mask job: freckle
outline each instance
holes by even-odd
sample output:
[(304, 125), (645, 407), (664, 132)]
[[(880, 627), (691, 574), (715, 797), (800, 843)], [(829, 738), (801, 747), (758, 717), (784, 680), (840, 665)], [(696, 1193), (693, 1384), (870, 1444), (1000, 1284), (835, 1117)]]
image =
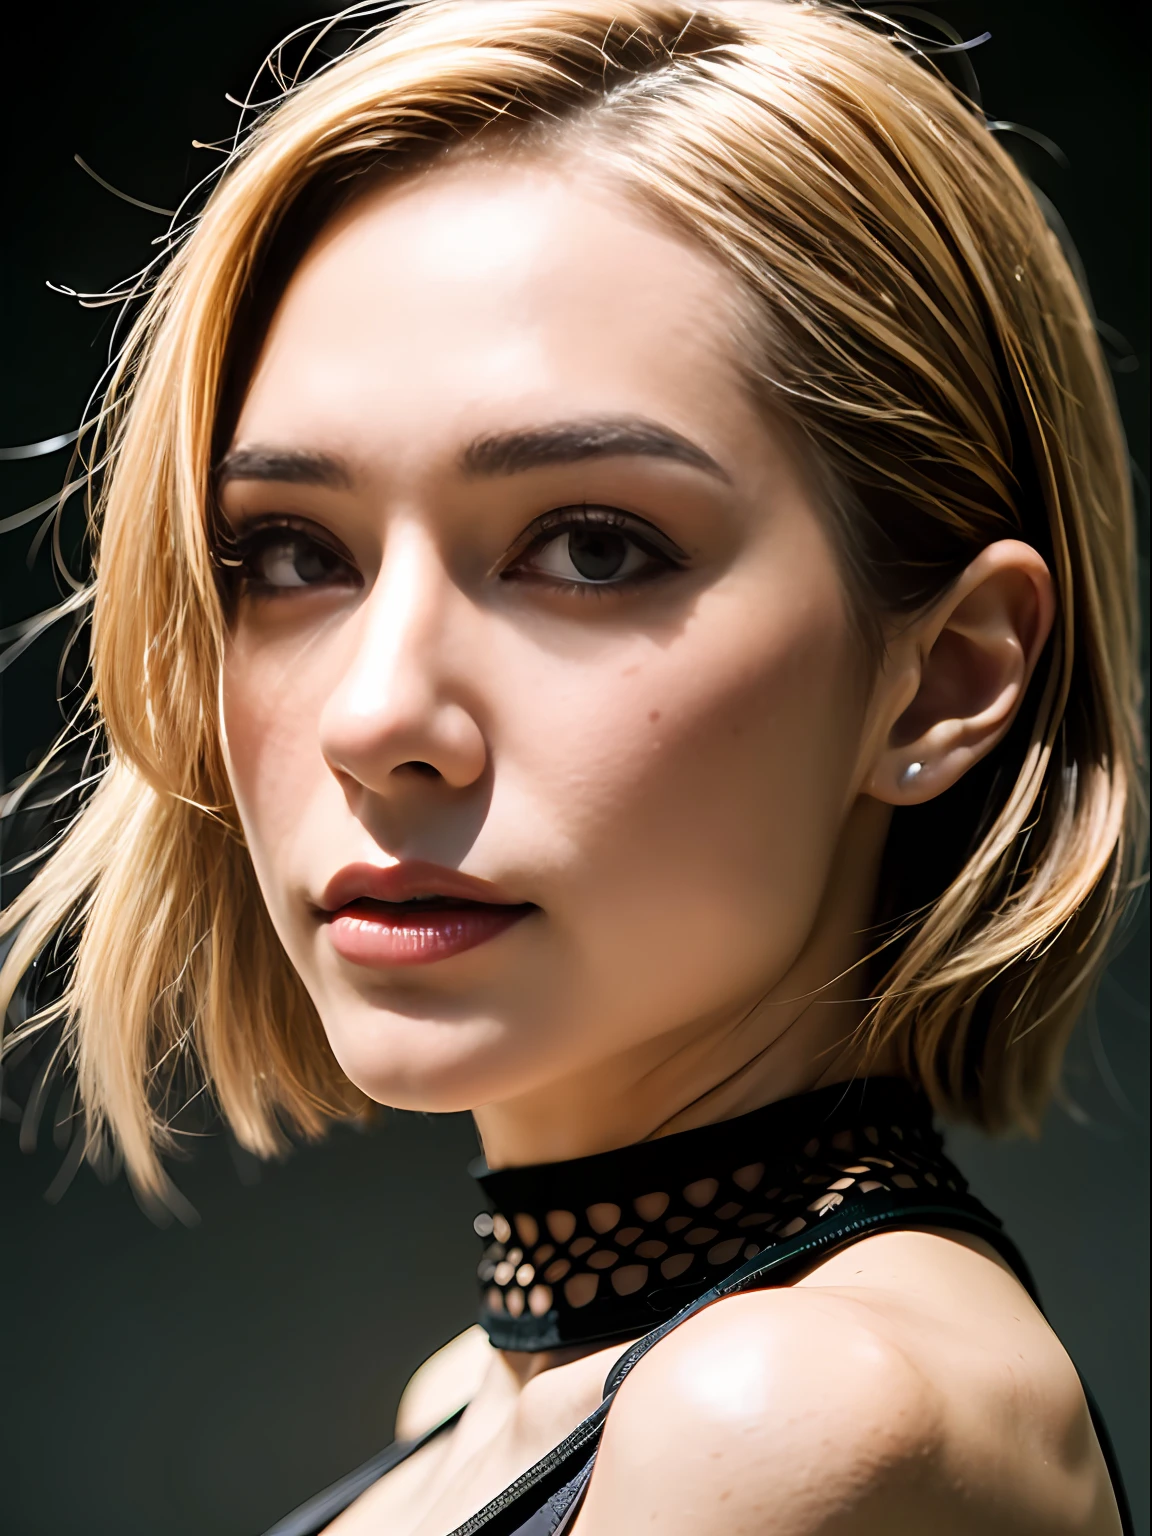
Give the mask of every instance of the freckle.
[(651, 723), (657, 723), (661, 717), (661, 712), (657, 710), (651, 710), (649, 713), (648, 718)]

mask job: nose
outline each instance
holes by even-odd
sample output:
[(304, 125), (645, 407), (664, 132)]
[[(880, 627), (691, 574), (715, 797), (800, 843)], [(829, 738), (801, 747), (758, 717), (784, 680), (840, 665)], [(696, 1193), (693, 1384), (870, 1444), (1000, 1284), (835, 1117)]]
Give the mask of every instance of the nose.
[(320, 714), (320, 745), (329, 767), (347, 788), (361, 787), (373, 794), (392, 795), (411, 777), (438, 779), (455, 789), (464, 789), (481, 778), (487, 763), (487, 743), (469, 698), (460, 660), (475, 651), (461, 630), (459, 609), (466, 601), (449, 576), (431, 540), (417, 527), (394, 526), (377, 577), (340, 638), (346, 643), (334, 687)]

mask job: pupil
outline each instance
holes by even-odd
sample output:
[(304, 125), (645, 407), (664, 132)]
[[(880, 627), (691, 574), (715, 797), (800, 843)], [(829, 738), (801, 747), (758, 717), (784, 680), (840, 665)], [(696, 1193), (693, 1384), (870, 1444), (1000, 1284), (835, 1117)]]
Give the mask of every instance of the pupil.
[(325, 551), (315, 544), (298, 545), (294, 552), (293, 566), (300, 580), (306, 584), (321, 581), (328, 573), (328, 561)]
[(590, 581), (605, 581), (615, 575), (624, 563), (627, 551), (627, 543), (622, 535), (611, 531), (588, 529), (568, 533), (568, 553), (573, 565), (582, 577)]

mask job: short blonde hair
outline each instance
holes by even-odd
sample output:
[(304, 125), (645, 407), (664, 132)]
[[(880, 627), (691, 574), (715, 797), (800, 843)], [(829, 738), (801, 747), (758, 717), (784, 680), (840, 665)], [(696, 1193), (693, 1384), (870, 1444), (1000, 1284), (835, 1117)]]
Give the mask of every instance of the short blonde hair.
[(1032, 194), (974, 106), (914, 56), (905, 38), (817, 0), (420, 0), (263, 114), (159, 276), (125, 348), (102, 415), (110, 465), (94, 515), (98, 539), (92, 622), (93, 698), (108, 748), (103, 777), (59, 846), (2, 920), (19, 931), (0, 979), (4, 1004), (30, 964), (61, 931), (75, 936), (63, 997), (27, 1027), (62, 1019), (94, 1145), (110, 1133), (140, 1185), (158, 1186), (166, 1087), (178, 1062), (192, 1062), (242, 1144), (261, 1154), (368, 1107), (334, 1062), (315, 1012), (270, 923), (239, 828), (221, 752), (216, 694), (226, 629), (213, 554), (212, 465), (262, 319), (319, 221), (368, 176), (398, 175), (492, 134), (538, 147), (589, 146), (635, 196), (717, 256), (750, 299), (749, 371), (766, 402), (796, 425), (825, 473), (850, 595), (863, 618), (915, 610), (939, 595), (984, 545), (1006, 535), (1032, 542), (1049, 562), (1059, 596), (1058, 622), (1014, 731), (986, 763), (933, 805), (897, 812), (879, 902), (890, 929), (867, 1031), (872, 1046), (893, 1042), (940, 1111), (990, 1127), (1036, 1127), (1067, 1041), (1131, 888), (1139, 845), (1139, 744), (1133, 532), (1127, 459), (1110, 383), (1085, 300)]

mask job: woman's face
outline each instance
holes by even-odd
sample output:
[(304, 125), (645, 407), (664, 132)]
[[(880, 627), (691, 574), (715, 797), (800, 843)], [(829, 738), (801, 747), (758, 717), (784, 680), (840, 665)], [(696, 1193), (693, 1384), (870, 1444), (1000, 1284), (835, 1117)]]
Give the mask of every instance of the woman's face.
[(251, 856), (274, 924), (318, 1011), (341, 1068), (377, 1101), (442, 1111), (517, 1100), (578, 1078), (591, 1098), (622, 1078), (638, 1083), (695, 1037), (729, 1033), (764, 996), (781, 995), (819, 925), (830, 887), (857, 877), (844, 866), (844, 836), (866, 772), (870, 690), (826, 526), (794, 455), (753, 403), (736, 367), (737, 290), (726, 272), (591, 178), (546, 166), (460, 164), (369, 194), (323, 234), (293, 277), (262, 350), (221, 475), (221, 503), (244, 561), (221, 691), (230, 773)]

